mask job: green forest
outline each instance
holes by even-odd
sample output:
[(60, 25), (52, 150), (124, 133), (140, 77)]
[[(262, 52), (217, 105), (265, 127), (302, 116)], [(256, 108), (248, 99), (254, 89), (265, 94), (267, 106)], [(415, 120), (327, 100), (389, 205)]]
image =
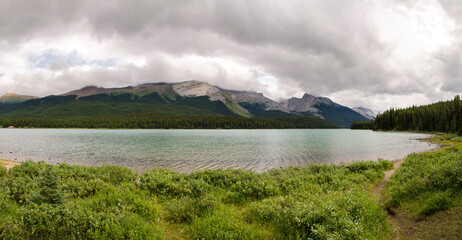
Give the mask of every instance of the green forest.
[(70, 119), (23, 118), (13, 119), (0, 119), (0, 126), (5, 128), (11, 126), (22, 128), (101, 128), (120, 129), (124, 128), (135, 129), (273, 129), (296, 128), (340, 128), (336, 125), (325, 121), (316, 117), (309, 116), (303, 117), (287, 117), (265, 118), (253, 118), (233, 116), (229, 116), (211, 115), (207, 116), (191, 115), (161, 115), (149, 113), (135, 113), (119, 116), (100, 116)]
[(402, 109), (390, 109), (381, 114), (376, 117), (375, 121), (367, 122), (354, 122), (351, 126), (352, 129), (363, 129), (386, 130), (409, 131), (437, 132), (452, 133), (462, 135), (462, 102), (459, 96), (456, 96), (453, 100), (449, 101), (441, 102), (423, 106), (414, 106)]

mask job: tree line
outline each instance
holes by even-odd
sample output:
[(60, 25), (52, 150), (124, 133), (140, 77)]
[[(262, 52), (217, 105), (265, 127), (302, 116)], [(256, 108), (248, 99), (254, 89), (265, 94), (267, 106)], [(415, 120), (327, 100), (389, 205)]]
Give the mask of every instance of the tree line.
[(374, 128), (374, 121), (354, 121), (351, 125), (350, 129), (364, 129), (373, 130)]
[(136, 129), (273, 129), (296, 128), (337, 128), (339, 127), (315, 117), (281, 117), (265, 119), (258, 118), (235, 117), (218, 115), (204, 116), (200, 116), (186, 115), (182, 116), (174, 115), (161, 115), (146, 113), (134, 113), (132, 114), (117, 116), (104, 116), (67, 119), (26, 118), (12, 119), (0, 119), (0, 126), (5, 128), (11, 126), (22, 128), (102, 128), (119, 129), (123, 128)]
[(457, 95), (453, 100), (435, 103), (433, 104), (421, 106), (414, 106), (402, 109), (396, 109), (392, 108), (377, 116), (376, 121), (366, 122), (354, 122), (351, 126), (352, 129), (363, 129), (386, 130), (411, 131), (439, 132), (452, 133), (462, 135), (462, 103), (460, 97)]

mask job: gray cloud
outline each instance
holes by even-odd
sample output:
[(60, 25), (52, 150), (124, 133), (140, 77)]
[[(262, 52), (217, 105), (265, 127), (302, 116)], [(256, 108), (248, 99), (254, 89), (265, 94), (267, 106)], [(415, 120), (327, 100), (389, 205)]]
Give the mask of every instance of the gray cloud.
[[(304, 92), (332, 97), (344, 104), (352, 106), (361, 105), (382, 111), (388, 106), (401, 106), (403, 101), (410, 101), (407, 105), (427, 103), (431, 101), (448, 99), (460, 92), (461, 64), (461, 4), (454, 0), (428, 1), (417, 3), (410, 1), (313, 1), (277, 1), (255, 0), (218, 1), (210, 0), (186, 1), (155, 1), (141, 0), (137, 1), (43, 0), (37, 1), (18, 0), (0, 2), (0, 49), (10, 49), (10, 56), (18, 58), (14, 66), (0, 56), (0, 72), (5, 73), (0, 82), (0, 93), (11, 91), (36, 95), (58, 93), (91, 84), (108, 87), (130, 85), (146, 82), (163, 81), (203, 80), (227, 88), (256, 90), (275, 97), (286, 97)], [(79, 65), (67, 58), (49, 62), (49, 71), (38, 70), (20, 61), (34, 54), (42, 54), (55, 47), (65, 55), (74, 52), (82, 59)], [(438, 45), (431, 40), (433, 28), (446, 30), (451, 43)], [(256, 77), (258, 71), (277, 78), (277, 85), (270, 89)], [(455, 28), (431, 24), (435, 15), (455, 24)], [(413, 29), (415, 23), (416, 33), (428, 31), (430, 42), (412, 35)], [(62, 46), (74, 41), (73, 48), (47, 45), (55, 41)], [(431, 12), (420, 5), (442, 8), (440, 12)], [(114, 63), (105, 67), (105, 59), (114, 59)], [(419, 95), (414, 101), (406, 96)], [(413, 49), (413, 39), (420, 48)], [(389, 30), (404, 26), (403, 30)], [(437, 47), (430, 51), (428, 45)], [(375, 98), (387, 101), (371, 101)], [(13, 52), (24, 52), (20, 56)]]

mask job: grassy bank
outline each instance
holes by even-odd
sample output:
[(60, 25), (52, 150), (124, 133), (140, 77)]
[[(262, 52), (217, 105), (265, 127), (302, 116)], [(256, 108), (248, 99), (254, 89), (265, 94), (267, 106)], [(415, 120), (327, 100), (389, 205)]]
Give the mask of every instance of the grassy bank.
[(425, 217), (442, 210), (446, 210), (451, 206), (460, 204), (458, 200), (462, 191), (462, 137), (453, 137), (449, 138), (443, 135), (439, 135), (437, 141), (442, 142), (446, 141), (446, 145), (452, 144), (437, 151), (409, 155), (406, 160), (390, 179), (387, 185), (387, 190), (385, 194), (386, 203), (387, 207), (400, 207), (409, 213), (418, 216)]
[(386, 189), (383, 195), (384, 202), (384, 206), (391, 214), (390, 220), (395, 226), (399, 239), (460, 239), (462, 236), (462, 138), (454, 135), (447, 135), (439, 134), (431, 140), (443, 146), (435, 151), (409, 155), (402, 165), (392, 176), (386, 186)]
[(340, 166), (314, 165), (302, 167), (272, 170), (263, 174), (238, 170), (207, 170), (185, 174), (163, 169), (153, 169), (142, 174), (139, 179), (136, 172), (124, 167), (109, 166), (97, 167), (74, 166), (63, 164), (51, 166), (44, 163), (26, 162), (7, 171), (0, 171), (0, 239), (59, 239), (65, 237), (69, 239), (388, 239), (391, 235), (390, 227), (386, 219), (386, 213), (370, 195), (368, 189), (383, 176), (384, 170), (391, 168), (393, 163), (387, 161), (354, 163)]

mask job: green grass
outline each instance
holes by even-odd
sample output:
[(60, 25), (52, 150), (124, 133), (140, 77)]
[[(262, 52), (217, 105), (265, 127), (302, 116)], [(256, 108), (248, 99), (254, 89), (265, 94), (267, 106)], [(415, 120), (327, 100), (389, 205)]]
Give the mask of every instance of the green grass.
[[(405, 210), (408, 214), (422, 217), (429, 216), (456, 206), (462, 206), (460, 202), (462, 191), (462, 143), (458, 142), (452, 142), (453, 146), (447, 147), (439, 151), (424, 153), (410, 155), (390, 179), (386, 187), (386, 201), (387, 207), (399, 207)], [(437, 142), (445, 144), (452, 143), (447, 140), (458, 140), (460, 137), (448, 135), (439, 135)]]
[(386, 239), (392, 234), (386, 218), (386, 213), (370, 195), (368, 189), (383, 176), (383, 171), (390, 168), (391, 163), (387, 161), (370, 161), (337, 166), (320, 165), (272, 170), (262, 173), (239, 170), (205, 170), (186, 174), (164, 169), (154, 169), (144, 172), (139, 179), (137, 173), (124, 167), (109, 166), (95, 167), (74, 166), (63, 164), (50, 166), (42, 162), (26, 162), (0, 174), (0, 239), (118, 239)]

